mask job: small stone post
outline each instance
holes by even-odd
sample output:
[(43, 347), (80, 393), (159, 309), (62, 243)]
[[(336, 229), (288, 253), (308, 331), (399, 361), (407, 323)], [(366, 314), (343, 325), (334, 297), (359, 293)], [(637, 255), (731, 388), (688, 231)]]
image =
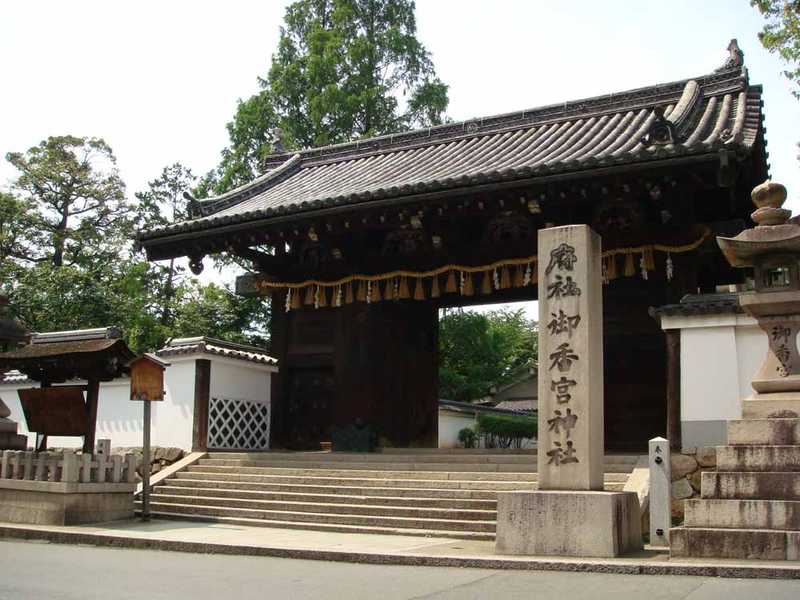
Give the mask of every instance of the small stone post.
[(649, 440), (649, 459), (650, 481), (649, 501), (650, 513), (650, 544), (654, 546), (669, 546), (668, 532), (671, 527), (671, 454), (668, 440), (662, 437), (657, 437)]

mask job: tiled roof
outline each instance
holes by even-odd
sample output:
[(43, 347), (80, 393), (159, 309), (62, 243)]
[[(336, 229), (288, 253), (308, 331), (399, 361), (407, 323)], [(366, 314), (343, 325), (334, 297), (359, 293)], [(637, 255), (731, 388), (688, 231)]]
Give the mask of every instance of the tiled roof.
[(194, 203), (197, 218), (138, 234), (143, 245), (155, 238), (326, 208), (447, 190), (474, 185), (529, 179), (542, 176), (687, 156), (712, 156), (724, 149), (747, 154), (754, 145), (762, 122), (761, 87), (748, 84), (747, 73), (739, 57), (715, 72), (696, 78), (549, 106), (403, 133), (269, 157), (268, 172), (252, 182), (218, 197)]
[(27, 375), (16, 370), (12, 370), (4, 373), (0, 373), (0, 384), (24, 384), (34, 382)]
[(465, 413), (474, 415), (478, 413), (502, 415), (507, 416), (519, 416), (520, 411), (516, 410), (511, 410), (503, 408), (486, 406), (443, 399), (439, 399), (439, 408), (455, 412)]
[(657, 318), (663, 316), (685, 316), (719, 314), (740, 314), (744, 312), (739, 303), (738, 294), (734, 293), (719, 293), (715, 294), (689, 294), (683, 297), (679, 303), (649, 308), (650, 315)]
[(194, 337), (192, 338), (178, 338), (169, 341), (166, 346), (155, 353), (158, 357), (164, 357), (197, 354), (210, 354), (267, 365), (278, 365), (278, 360), (266, 354), (263, 349), (253, 346), (234, 343), (208, 337)]
[(510, 410), (516, 412), (531, 412), (537, 410), (538, 407), (537, 400), (533, 399), (524, 399), (522, 400), (505, 400), (495, 405), (496, 409)]

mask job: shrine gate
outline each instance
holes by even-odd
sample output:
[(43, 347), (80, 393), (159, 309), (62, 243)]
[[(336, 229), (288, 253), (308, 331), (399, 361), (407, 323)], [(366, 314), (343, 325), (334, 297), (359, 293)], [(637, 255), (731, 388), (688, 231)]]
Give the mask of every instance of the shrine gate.
[(740, 50), (733, 42), (726, 64), (711, 73), (685, 80), (534, 109), (268, 157), (262, 176), (218, 197), (191, 201), (192, 219), (139, 234), (138, 241), (152, 261), (187, 256), (195, 273), (200, 273), (204, 256), (225, 252), (250, 261), (254, 272), (237, 280), (237, 292), (272, 299), (271, 355), (279, 359), (280, 372), (272, 377), (272, 434), (275, 447), (316, 448), (336, 429), (361, 421), (374, 427), (382, 443), (397, 446), (435, 446), (437, 441), (438, 315), (439, 308), (537, 299), (537, 230), (564, 224), (587, 224), (602, 237), (605, 376), (605, 441), (609, 450), (644, 450), (648, 440), (674, 426), (679, 390), (666, 382), (675, 380), (675, 343), (670, 346), (647, 308), (676, 302), (687, 293), (714, 291), (717, 285), (742, 281), (743, 274), (727, 265), (714, 240), (716, 235), (734, 235), (749, 225), (749, 190), (768, 177), (760, 86), (750, 85)]

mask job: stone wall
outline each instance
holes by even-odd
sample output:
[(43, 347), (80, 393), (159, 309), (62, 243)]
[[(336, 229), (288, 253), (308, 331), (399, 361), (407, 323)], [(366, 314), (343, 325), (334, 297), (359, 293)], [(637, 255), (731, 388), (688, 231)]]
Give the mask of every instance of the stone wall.
[(673, 452), (671, 462), (672, 495), (671, 508), (673, 523), (678, 524), (684, 521), (684, 500), (692, 498), (700, 498), (701, 473), (705, 471), (716, 471), (716, 447), (701, 447), (692, 449), (683, 449), (680, 453)]

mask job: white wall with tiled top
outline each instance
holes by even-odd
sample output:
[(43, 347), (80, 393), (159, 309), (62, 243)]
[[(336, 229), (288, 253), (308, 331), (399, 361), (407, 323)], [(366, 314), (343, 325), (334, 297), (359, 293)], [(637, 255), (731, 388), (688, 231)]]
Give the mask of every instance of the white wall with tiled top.
[(752, 317), (742, 314), (722, 314), (661, 316), (661, 325), (664, 330), (680, 329), (681, 411), (681, 429), (683, 448), (726, 444), (726, 420), (742, 418), (742, 400), (753, 394), (750, 382), (767, 352), (767, 337)]

